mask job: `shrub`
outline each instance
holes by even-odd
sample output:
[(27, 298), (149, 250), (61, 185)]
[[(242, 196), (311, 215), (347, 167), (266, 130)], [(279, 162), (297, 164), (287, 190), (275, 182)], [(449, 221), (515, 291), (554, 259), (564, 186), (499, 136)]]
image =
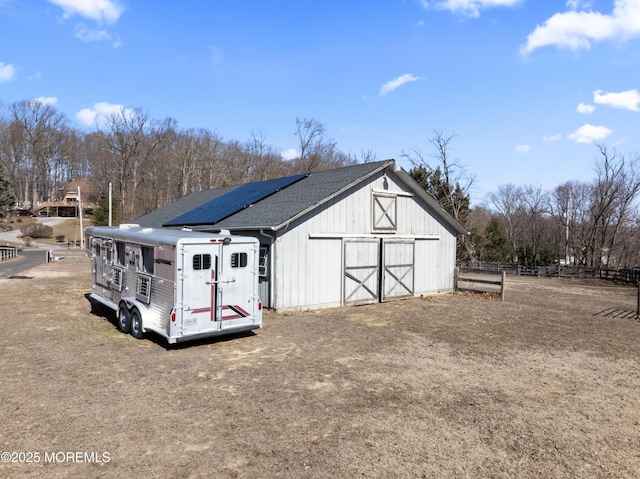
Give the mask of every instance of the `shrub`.
[(29, 247), (32, 245), (33, 239), (33, 238), (29, 236), (24, 235), (20, 238), (24, 241), (25, 245), (25, 246)]
[(19, 228), (23, 235), (32, 237), (33, 238), (51, 238), (53, 234), (53, 228), (49, 226), (39, 223), (33, 223)]

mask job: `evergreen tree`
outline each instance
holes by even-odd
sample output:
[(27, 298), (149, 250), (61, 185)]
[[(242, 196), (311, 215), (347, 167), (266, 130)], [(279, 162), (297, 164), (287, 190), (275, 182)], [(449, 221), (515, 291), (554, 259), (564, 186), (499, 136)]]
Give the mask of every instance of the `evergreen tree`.
[(505, 262), (509, 260), (509, 245), (507, 236), (502, 226), (496, 217), (492, 217), (489, 222), (485, 231), (485, 235), (487, 239), (486, 252), (486, 260), (492, 262)]
[(428, 169), (423, 165), (412, 168), (409, 172), (410, 176), (424, 189), (434, 197), (449, 214), (462, 224), (465, 224), (469, 212), (470, 204), (470, 196), (464, 192), (459, 183), (453, 185), (448, 183), (443, 176), (441, 168), (439, 166), (432, 170)]
[[(95, 226), (105, 226), (109, 224), (109, 215), (108, 198), (103, 196), (100, 200), (99, 205), (93, 210), (94, 222)], [(112, 224), (115, 225), (119, 224), (120, 218), (120, 202), (113, 198), (112, 199)]]
[(4, 176), (4, 169), (0, 164), (0, 216), (5, 216), (7, 208), (15, 203), (15, 196), (13, 192), (10, 187), (9, 182)]

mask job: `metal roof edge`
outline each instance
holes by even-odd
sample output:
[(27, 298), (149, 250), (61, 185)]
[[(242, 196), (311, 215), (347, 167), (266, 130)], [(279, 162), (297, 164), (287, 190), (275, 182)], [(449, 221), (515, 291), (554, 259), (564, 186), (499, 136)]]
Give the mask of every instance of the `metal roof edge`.
[(381, 161), (381, 166), (370, 172), (360, 177), (354, 181), (346, 185), (342, 188), (318, 202), (293, 216), (286, 221), (276, 226), (271, 228), (273, 231), (277, 231), (284, 227), (288, 227), (290, 223), (307, 214), (317, 208), (328, 202), (345, 191), (349, 189), (368, 178), (387, 168), (395, 166), (395, 159)]

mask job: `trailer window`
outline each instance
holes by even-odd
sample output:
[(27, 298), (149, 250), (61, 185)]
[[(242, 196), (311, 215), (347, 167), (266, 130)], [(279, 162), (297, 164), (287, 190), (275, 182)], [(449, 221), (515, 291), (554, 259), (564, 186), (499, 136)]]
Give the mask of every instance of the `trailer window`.
[(125, 244), (122, 242), (116, 242), (116, 249), (115, 247), (116, 255), (116, 260), (118, 265), (124, 266), (125, 264)]
[(242, 267), (246, 267), (247, 265), (247, 253), (233, 253), (231, 257), (231, 267), (236, 268)]
[(207, 270), (211, 268), (211, 254), (196, 254), (193, 258), (193, 270)]
[(146, 273), (153, 274), (154, 270), (154, 247), (142, 246), (141, 249), (141, 255), (142, 263), (140, 266), (140, 270)]

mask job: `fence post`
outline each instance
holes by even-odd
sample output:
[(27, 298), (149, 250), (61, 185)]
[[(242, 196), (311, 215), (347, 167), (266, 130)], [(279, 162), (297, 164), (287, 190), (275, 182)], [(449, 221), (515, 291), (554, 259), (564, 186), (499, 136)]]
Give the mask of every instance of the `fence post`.
[(505, 299), (506, 279), (506, 271), (502, 271), (501, 278), (501, 287), (500, 296), (502, 302), (503, 300), (503, 303)]
[(459, 272), (459, 268), (457, 267), (455, 267), (454, 272), (454, 292), (457, 292), (458, 290), (458, 284)]

